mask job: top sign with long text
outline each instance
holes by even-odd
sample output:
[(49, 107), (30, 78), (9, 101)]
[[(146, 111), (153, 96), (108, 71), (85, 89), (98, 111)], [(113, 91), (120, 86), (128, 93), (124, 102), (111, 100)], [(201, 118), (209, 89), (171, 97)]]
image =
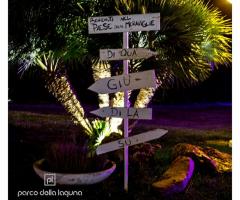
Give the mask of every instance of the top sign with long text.
[(160, 13), (150, 13), (146, 14), (140, 14), (128, 15), (112, 16), (92, 17), (88, 18), (88, 26), (89, 34), (113, 33), (122, 32), (147, 31), (156, 30), (160, 30)]

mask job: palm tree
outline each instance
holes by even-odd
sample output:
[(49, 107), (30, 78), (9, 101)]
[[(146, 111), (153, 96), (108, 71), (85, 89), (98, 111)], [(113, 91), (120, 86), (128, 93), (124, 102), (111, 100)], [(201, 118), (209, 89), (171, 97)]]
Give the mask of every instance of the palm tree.
[[(151, 1), (139, 0), (135, 1), (131, 0), (116, 0), (116, 9), (119, 15), (125, 14), (148, 13), (160, 12), (161, 16), (161, 27), (160, 31), (142, 32), (132, 32), (130, 36), (131, 46), (136, 48), (139, 47), (149, 48), (158, 52), (158, 56), (145, 60), (131, 61), (131, 71), (138, 71), (146, 69), (156, 69), (158, 83), (157, 88), (153, 88), (141, 89), (133, 103), (134, 107), (146, 107), (158, 88), (164, 88), (174, 81), (178, 81), (186, 85), (193, 85), (205, 80), (210, 76), (211, 72), (210, 62), (214, 62), (215, 66), (228, 65), (231, 61), (231, 51), (230, 46), (231, 38), (231, 24), (230, 20), (224, 18), (217, 9), (204, 4), (202, 1), (194, 0), (149, 0)], [(122, 95), (119, 95), (113, 100), (122, 102), (121, 106), (123, 106)]]
[[(84, 44), (86, 44), (87, 36), (82, 34), (83, 30), (77, 31), (75, 30), (79, 24), (83, 26), (87, 24), (78, 17), (63, 17), (64, 13), (61, 13), (55, 17), (54, 22), (57, 22), (55, 28), (54, 32), (59, 34), (55, 37), (60, 40), (60, 47), (58, 43), (57, 46), (60, 48), (56, 50), (49, 50), (53, 47), (56, 48), (51, 40), (52, 36), (48, 38), (42, 37), (35, 23), (32, 29), (29, 30), (33, 32), (27, 33), (29, 40), (24, 44), (19, 46), (14, 43), (14, 41), (10, 41), (9, 61), (18, 61), (20, 67), (19, 67), (18, 71), (21, 76), (28, 71), (40, 74), (43, 80), (44, 85), (51, 94), (62, 104), (65, 109), (72, 117), (74, 123), (80, 126), (84, 133), (89, 136), (88, 143), (90, 144), (89, 147), (94, 149), (104, 139), (104, 135), (109, 134), (108, 127), (104, 121), (100, 120), (94, 120), (90, 122), (85, 116), (84, 110), (77, 98), (67, 77), (67, 72), (66, 62), (70, 61), (78, 56), (82, 57), (86, 50)], [(44, 6), (40, 6), (35, 10), (30, 9), (26, 15), (30, 18), (26, 21), (31, 24), (31, 22), (40, 21), (43, 16)], [(65, 25), (69, 20), (70, 26)], [(69, 32), (64, 32), (66, 27)], [(82, 48), (76, 47), (77, 43)], [(40, 15), (36, 18), (36, 13)], [(49, 30), (53, 30), (52, 26)], [(80, 34), (83, 37), (79, 37)]]
[[(41, 69), (46, 87), (61, 103), (73, 117), (75, 122), (85, 129), (88, 135), (93, 135), (94, 127), (100, 127), (97, 132), (94, 137), (98, 146), (103, 138), (113, 132), (117, 132), (121, 133), (120, 127), (122, 120), (110, 118), (106, 118), (104, 126), (100, 126), (101, 121), (95, 121), (92, 124), (84, 115), (84, 110), (72, 90), (65, 72), (65, 65), (74, 59), (83, 64), (90, 61), (93, 71), (93, 76), (95, 80), (113, 75), (122, 73), (122, 67), (115, 68), (120, 62), (100, 62), (98, 56), (98, 52), (100, 48), (120, 48), (122, 43), (121, 38), (121, 34), (109, 34), (106, 41), (106, 36), (100, 35), (88, 35), (87, 26), (87, 18), (91, 16), (100, 16), (160, 12), (161, 16), (161, 30), (148, 32), (134, 32), (130, 34), (130, 46), (135, 48), (140, 47), (149, 48), (154, 51), (158, 51), (158, 55), (146, 60), (135, 60), (130, 62), (130, 72), (141, 71), (147, 69), (154, 69), (157, 75), (157, 80), (158, 86), (156, 88), (140, 89), (138, 95), (132, 103), (134, 107), (146, 107), (155, 93), (156, 89), (166, 87), (174, 81), (178, 81), (184, 84), (191, 85), (207, 79), (211, 72), (210, 62), (214, 62), (216, 66), (220, 66), (225, 65), (231, 62), (231, 48), (230, 44), (231, 28), (231, 24), (230, 20), (225, 19), (218, 10), (197, 0), (139, 0), (135, 1), (131, 0), (123, 0), (107, 1), (93, 0), (88, 2), (80, 0), (70, 1), (77, 9), (68, 13), (58, 14), (55, 20), (55, 24), (54, 28), (55, 38), (62, 42), (56, 45), (50, 38), (46, 35), (42, 38), (37, 33), (37, 28), (33, 33), (34, 37), (29, 37), (32, 49), (30, 53), (25, 50), (29, 48), (23, 47), (13, 51), (15, 55), (19, 55), (24, 64), (20, 71), (26, 71), (31, 64)], [(123, 106), (123, 93), (120, 92), (112, 96), (108, 95), (99, 95), (99, 106)], [(32, 59), (35, 62), (28, 62)], [(68, 8), (74, 8), (73, 5)]]

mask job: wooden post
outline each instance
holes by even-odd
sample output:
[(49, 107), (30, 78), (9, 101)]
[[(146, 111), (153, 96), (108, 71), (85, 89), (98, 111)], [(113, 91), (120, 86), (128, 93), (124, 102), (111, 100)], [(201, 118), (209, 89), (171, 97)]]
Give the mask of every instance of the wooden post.
[[(150, 13), (146, 14), (138, 14), (130, 15), (112, 16), (90, 17), (88, 19), (88, 28), (89, 34), (114, 33), (119, 33), (119, 32), (123, 33), (123, 49), (127, 49), (128, 52), (132, 51), (132, 57), (131, 55), (126, 57), (122, 55), (118, 56), (116, 60), (123, 59), (123, 74), (128, 76), (128, 60), (131, 59), (147, 58), (157, 54), (154, 52), (145, 52), (149, 50), (134, 49), (130, 50), (129, 47), (129, 32), (146, 31), (156, 30), (160, 30), (160, 13)], [(128, 193), (128, 145), (124, 145), (124, 190)], [(93, 91), (97, 91), (100, 90), (103, 94), (106, 92), (115, 92), (110, 88), (102, 90), (101, 87), (99, 90), (99, 85), (93, 84), (89, 89)], [(128, 140), (128, 117), (124, 115), (124, 140)], [(124, 91), (124, 107), (127, 108), (129, 107), (128, 102), (129, 97), (128, 96), (128, 92), (129, 88), (125, 88), (121, 91)], [(107, 59), (106, 56), (106, 51), (99, 54), (103, 60), (115, 60), (115, 58), (109, 59), (108, 50), (107, 53)], [(133, 25), (131, 24), (143, 19), (144, 23)], [(151, 78), (151, 79), (155, 80), (155, 74), (153, 71)], [(141, 79), (137, 78), (135, 81), (138, 85)], [(137, 56), (133, 54), (138, 54), (136, 53), (143, 54)], [(137, 89), (136, 85), (131, 89)], [(116, 88), (118, 93), (120, 88)], [(103, 57), (101, 55), (101, 54), (105, 54)], [(104, 81), (103, 82), (107, 80), (105, 78)]]
[[(128, 157), (128, 145), (125, 145), (124, 148), (124, 189), (127, 193), (128, 191)], [(127, 49), (128, 47), (129, 49), (129, 39), (128, 41), (129, 33), (127, 32), (123, 32), (123, 48)], [(128, 138), (128, 119), (126, 116), (124, 119), (124, 138)], [(128, 60), (123, 60), (123, 72), (126, 76), (128, 73)], [(128, 90), (125, 90), (124, 93), (124, 107), (128, 108)]]

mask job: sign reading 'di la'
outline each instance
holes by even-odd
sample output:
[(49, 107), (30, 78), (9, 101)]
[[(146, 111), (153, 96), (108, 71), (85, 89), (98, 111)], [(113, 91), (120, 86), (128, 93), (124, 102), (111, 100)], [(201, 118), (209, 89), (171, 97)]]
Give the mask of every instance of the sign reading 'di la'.
[(99, 79), (88, 88), (88, 89), (101, 94), (111, 93), (115, 93), (121, 91), (127, 90), (131, 90), (149, 87), (156, 87), (156, 83), (155, 72), (154, 70), (149, 70), (147, 71), (139, 72), (135, 73), (125, 74), (117, 76), (113, 76), (108, 78)]
[(91, 111), (91, 113), (101, 117), (110, 117), (121, 118), (138, 119), (148, 119), (148, 120), (152, 119), (152, 109), (150, 108), (137, 108), (129, 107), (131, 108), (117, 107), (103, 107), (97, 110)]
[(141, 134), (135, 135), (131, 137), (120, 139), (109, 143), (103, 144), (97, 147), (96, 151), (97, 155), (103, 154), (109, 152), (123, 148), (125, 147), (123, 146), (130, 146), (142, 143), (159, 138), (166, 134), (169, 131), (162, 129), (154, 129), (156, 130), (149, 131)]
[(88, 18), (88, 26), (89, 34), (113, 33), (122, 32), (146, 31), (156, 30), (160, 30), (160, 13), (150, 13), (146, 14), (138, 14), (130, 15), (112, 16), (92, 17)]
[(157, 55), (157, 53), (152, 51), (148, 49), (142, 48), (130, 48), (128, 49), (100, 49), (100, 59), (103, 60), (126, 60), (137, 59), (141, 59), (145, 58), (146, 59), (151, 57)]

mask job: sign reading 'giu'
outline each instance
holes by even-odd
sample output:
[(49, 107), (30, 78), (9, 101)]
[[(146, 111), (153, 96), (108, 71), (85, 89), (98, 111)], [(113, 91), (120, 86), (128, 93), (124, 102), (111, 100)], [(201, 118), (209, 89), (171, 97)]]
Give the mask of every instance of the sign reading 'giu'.
[(134, 73), (132, 73), (125, 75), (114, 76), (107, 78), (100, 79), (98, 80), (88, 88), (88, 89), (101, 94), (111, 93), (115, 93), (120, 91), (137, 89), (141, 88), (152, 87), (156, 87), (156, 79), (154, 70), (149, 70), (147, 71), (140, 72)]

